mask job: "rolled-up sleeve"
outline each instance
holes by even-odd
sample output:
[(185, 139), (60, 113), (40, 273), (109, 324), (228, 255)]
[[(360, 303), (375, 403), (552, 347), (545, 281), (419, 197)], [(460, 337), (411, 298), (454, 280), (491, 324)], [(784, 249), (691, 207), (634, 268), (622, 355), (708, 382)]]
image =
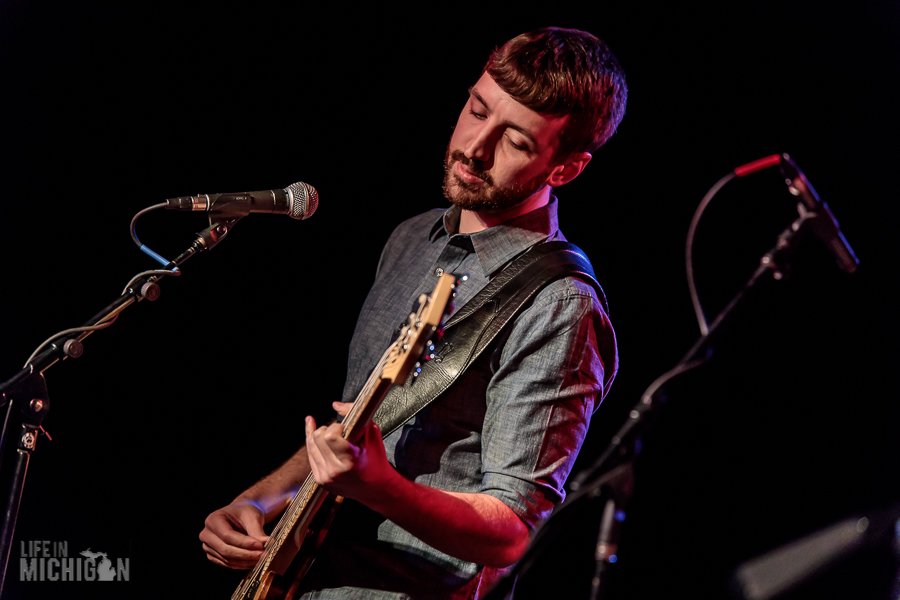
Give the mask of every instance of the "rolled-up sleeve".
[(486, 409), (482, 434), (482, 492), (498, 498), (511, 508), (529, 527), (535, 528), (565, 496), (564, 485), (585, 437), (591, 417), (616, 369), (614, 334), (607, 318), (587, 285), (578, 280), (566, 279), (554, 283), (537, 296), (534, 303), (516, 319), (505, 342), (494, 353), (493, 375), (487, 388)]

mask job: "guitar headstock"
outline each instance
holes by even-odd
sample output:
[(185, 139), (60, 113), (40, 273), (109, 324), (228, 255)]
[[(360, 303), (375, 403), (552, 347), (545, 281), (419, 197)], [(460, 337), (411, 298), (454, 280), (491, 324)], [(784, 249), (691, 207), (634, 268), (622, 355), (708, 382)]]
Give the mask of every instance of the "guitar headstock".
[(388, 362), (382, 372), (381, 378), (386, 379), (397, 385), (402, 385), (421, 355), (426, 344), (437, 331), (457, 282), (457, 278), (446, 273), (440, 277), (436, 286), (430, 295), (424, 295), (420, 298), (418, 310), (410, 315), (408, 323), (402, 327), (400, 336), (392, 349)]
[[(434, 341), (439, 341), (443, 338), (444, 332), (445, 322), (441, 321), (431, 341), (426, 342), (425, 350), (421, 357), (420, 361), (417, 361), (414, 366), (413, 377), (418, 377), (422, 370), (422, 362), (427, 362), (436, 358)], [(451, 299), (446, 308), (443, 314), (448, 315), (452, 313), (455, 307), (455, 299), (459, 290), (459, 286), (465, 283), (469, 278), (468, 273), (458, 278), (455, 282), (451, 296)]]

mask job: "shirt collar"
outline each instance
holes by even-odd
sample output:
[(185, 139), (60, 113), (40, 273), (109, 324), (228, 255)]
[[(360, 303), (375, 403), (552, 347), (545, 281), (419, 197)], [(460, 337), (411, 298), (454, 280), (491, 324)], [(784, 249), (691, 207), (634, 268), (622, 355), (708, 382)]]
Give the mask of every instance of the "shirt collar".
[[(485, 275), (492, 276), (515, 257), (537, 243), (557, 237), (559, 233), (557, 210), (557, 199), (552, 195), (550, 202), (546, 205), (508, 221), (473, 234), (469, 236)], [(436, 221), (430, 232), (430, 241), (435, 242), (443, 235), (453, 238), (458, 235), (460, 208), (452, 205)]]

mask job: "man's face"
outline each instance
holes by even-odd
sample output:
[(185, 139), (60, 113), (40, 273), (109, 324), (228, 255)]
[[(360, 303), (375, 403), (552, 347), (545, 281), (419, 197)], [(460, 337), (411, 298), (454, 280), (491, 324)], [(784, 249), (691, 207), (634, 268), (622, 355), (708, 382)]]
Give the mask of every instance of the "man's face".
[(450, 202), (465, 209), (476, 211), (499, 211), (516, 205), (542, 190), (553, 170), (560, 168), (551, 162), (559, 143), (559, 136), (568, 118), (542, 115), (520, 104), (499, 87), (486, 72), (470, 91), (469, 99), (460, 115), (449, 144), (445, 160), (444, 194)]

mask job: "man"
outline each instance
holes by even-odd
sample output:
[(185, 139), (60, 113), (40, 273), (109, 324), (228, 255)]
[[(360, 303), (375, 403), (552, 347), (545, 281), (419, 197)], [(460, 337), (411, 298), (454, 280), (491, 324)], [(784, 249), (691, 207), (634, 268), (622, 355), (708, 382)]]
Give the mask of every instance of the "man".
[[(200, 537), (209, 560), (233, 568), (250, 568), (258, 562), (265, 538), (263, 524), (277, 518), (310, 471), (327, 490), (347, 498), (301, 590), (306, 598), (475, 598), (485, 593), (522, 554), (534, 529), (564, 497), (563, 485), (583, 440), (591, 414), (610, 387), (617, 365), (614, 334), (591, 286), (575, 278), (564, 278), (547, 285), (449, 391), (383, 441), (378, 427), (370, 426), (358, 447), (342, 439), (340, 423), (319, 427), (306, 417), (306, 446), (276, 471), (209, 516)], [(461, 307), (514, 258), (534, 244), (563, 239), (556, 222), (556, 201), (550, 190), (577, 177), (592, 158), (591, 153), (611, 136), (624, 114), (626, 89), (623, 72), (605, 43), (581, 31), (546, 28), (515, 38), (493, 53), (459, 118), (446, 152), (444, 192), (453, 207), (417, 216), (398, 226), (384, 249), (375, 282), (363, 308), (354, 335), (343, 401), (333, 405), (344, 416), (417, 296), (432, 289), (440, 272), (469, 273), (469, 281), (460, 289), (456, 304)]]

